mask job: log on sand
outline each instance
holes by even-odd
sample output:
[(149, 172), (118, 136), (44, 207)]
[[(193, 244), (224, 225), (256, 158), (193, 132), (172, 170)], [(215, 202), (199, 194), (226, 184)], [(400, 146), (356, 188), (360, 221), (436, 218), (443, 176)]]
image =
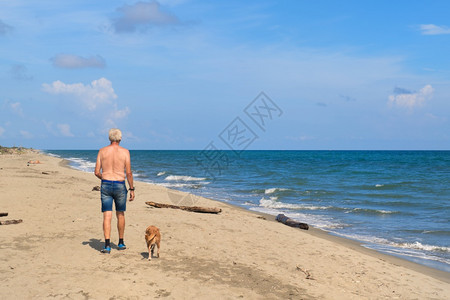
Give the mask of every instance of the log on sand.
[(283, 214), (279, 214), (278, 216), (277, 214), (276, 220), (286, 225), (293, 227), (297, 227), (301, 229), (308, 230), (309, 228), (308, 224), (295, 221), (292, 219), (287, 217)]
[(0, 225), (4, 225), (17, 224), (21, 223), (24, 221), (21, 219), (17, 219), (19, 220), (10, 220), (0, 221)]
[(149, 201), (150, 202), (144, 202), (148, 205), (153, 207), (162, 208), (166, 208), (179, 209), (193, 212), (204, 213), (212, 213), (217, 214), (223, 211), (219, 208), (212, 208), (193, 206), (182, 206), (166, 204)]
[[(21, 219), (17, 219), (19, 220), (10, 220), (0, 221), (0, 225), (6, 225), (22, 223), (24, 221)], [(0, 212), (0, 217), (8, 216), (8, 213), (6, 212)]]

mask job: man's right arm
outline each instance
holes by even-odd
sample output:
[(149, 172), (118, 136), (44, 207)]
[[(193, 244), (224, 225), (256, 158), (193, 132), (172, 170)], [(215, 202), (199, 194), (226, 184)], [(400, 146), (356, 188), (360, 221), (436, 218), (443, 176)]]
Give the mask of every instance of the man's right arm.
[(99, 177), (97, 178), (102, 179), (102, 174), (100, 170), (101, 170), (101, 149), (98, 153), (95, 169), (94, 173), (96, 177)]

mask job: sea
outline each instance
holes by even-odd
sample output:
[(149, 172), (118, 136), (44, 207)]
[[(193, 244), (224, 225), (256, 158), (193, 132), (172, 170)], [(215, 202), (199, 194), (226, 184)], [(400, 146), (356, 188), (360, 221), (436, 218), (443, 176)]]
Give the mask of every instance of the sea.
[[(225, 202), (251, 210), (275, 215), (282, 214), (335, 235), (358, 241), (365, 247), (450, 273), (450, 151), (284, 151), (260, 150), (256, 151), (190, 150), (131, 150), (132, 170), (136, 180), (188, 192), (195, 195), (182, 201), (191, 202), (182, 204), (195, 204), (197, 195)], [(68, 160), (71, 167), (86, 172), (94, 172), (97, 150), (45, 150), (47, 154)]]

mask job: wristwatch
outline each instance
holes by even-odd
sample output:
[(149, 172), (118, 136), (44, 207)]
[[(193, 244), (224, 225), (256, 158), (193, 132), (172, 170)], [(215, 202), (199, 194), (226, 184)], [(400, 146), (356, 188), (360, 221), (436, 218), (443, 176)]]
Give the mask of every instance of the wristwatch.
[(129, 188), (129, 191), (134, 191), (135, 190), (134, 186), (133, 188)]

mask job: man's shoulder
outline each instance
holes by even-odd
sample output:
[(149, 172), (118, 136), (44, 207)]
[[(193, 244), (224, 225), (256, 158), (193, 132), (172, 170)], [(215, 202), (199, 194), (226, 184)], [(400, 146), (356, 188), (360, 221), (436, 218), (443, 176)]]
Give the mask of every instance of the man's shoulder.
[(128, 151), (128, 149), (123, 147), (119, 145), (118, 144), (118, 148), (124, 151)]
[(100, 149), (99, 152), (105, 153), (103, 152), (109, 153), (107, 152), (113, 151), (112, 149), (116, 148), (119, 152), (127, 154), (129, 154), (129, 150), (123, 147), (118, 145), (114, 146), (109, 145)]
[(124, 154), (125, 153), (129, 154), (129, 150), (121, 146), (119, 146), (120, 152), (121, 150)]
[(106, 150), (110, 148), (110, 145), (100, 148), (99, 152), (103, 152), (108, 151)]

